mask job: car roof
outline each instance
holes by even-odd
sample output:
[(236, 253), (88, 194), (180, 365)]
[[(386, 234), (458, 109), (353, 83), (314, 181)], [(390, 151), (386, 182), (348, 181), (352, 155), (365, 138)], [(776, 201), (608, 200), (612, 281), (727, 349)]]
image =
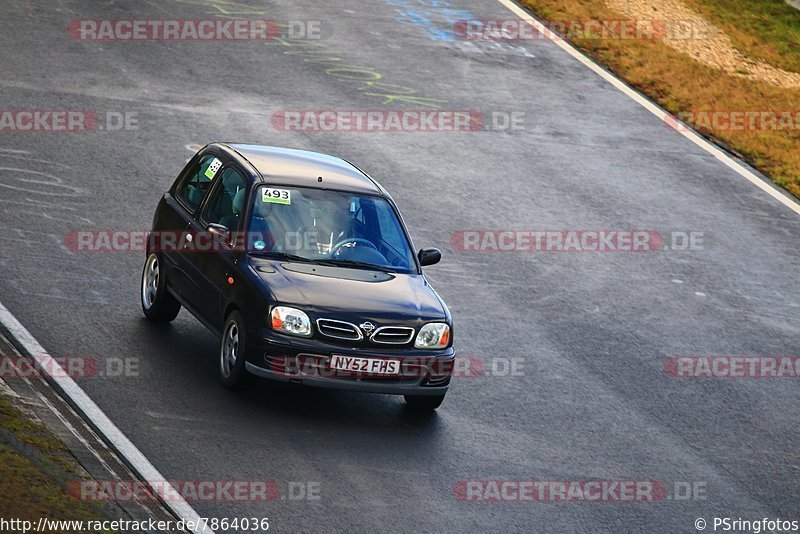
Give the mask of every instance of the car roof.
[[(341, 158), (312, 151), (248, 144), (227, 143), (228, 147), (234, 150), (254, 167), (269, 184), (318, 187), (370, 194), (386, 194), (384, 190), (373, 180), (353, 165)], [(322, 176), (322, 182), (318, 181)]]

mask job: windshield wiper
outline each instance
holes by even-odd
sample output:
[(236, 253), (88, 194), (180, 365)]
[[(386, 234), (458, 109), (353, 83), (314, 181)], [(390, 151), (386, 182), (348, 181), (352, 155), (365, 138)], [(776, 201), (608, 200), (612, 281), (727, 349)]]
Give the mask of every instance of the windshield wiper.
[(251, 253), (261, 257), (272, 259), (301, 262), (340, 267), (350, 267), (370, 269), (388, 273), (387, 268), (370, 263), (344, 259), (335, 260), (331, 259), (315, 259), (284, 252), (263, 252), (255, 251)]
[(262, 252), (256, 251), (251, 253), (256, 255), (260, 257), (265, 257), (271, 259), (276, 259), (281, 260), (301, 262), (310, 263), (314, 263), (316, 260), (302, 256), (284, 252)]
[(332, 260), (318, 260), (315, 262), (325, 265), (347, 267), (366, 268), (380, 271), (388, 273), (387, 267), (377, 265), (369, 263), (346, 259)]

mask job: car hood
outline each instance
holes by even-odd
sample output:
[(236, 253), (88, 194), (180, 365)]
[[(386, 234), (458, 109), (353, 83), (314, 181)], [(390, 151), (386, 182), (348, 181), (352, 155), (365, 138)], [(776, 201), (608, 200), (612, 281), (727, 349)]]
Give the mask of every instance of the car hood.
[(439, 320), (449, 320), (449, 311), (422, 275), (393, 273), (353, 268), (344, 268), (304, 263), (287, 262), (252, 257), (251, 265), (271, 295), (273, 302), (297, 307), (307, 312), (313, 319), (323, 317), (351, 322), (372, 321), (379, 324), (410, 325)]

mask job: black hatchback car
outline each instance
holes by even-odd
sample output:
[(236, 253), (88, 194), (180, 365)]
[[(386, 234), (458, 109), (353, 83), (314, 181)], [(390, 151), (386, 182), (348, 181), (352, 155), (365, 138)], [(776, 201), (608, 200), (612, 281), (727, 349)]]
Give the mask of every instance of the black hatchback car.
[(358, 168), (342, 159), (314, 152), (254, 145), (211, 143), (192, 158), (156, 207), (141, 283), (141, 305), (148, 320), (171, 322), (183, 306), (220, 338), (219, 371), (223, 385), (232, 388), (240, 386), (252, 375), (293, 383), (368, 392), (404, 395), (410, 407), (433, 410), (441, 404), (449, 387), (455, 358), (452, 319), (448, 308), (427, 281), (420, 267), (437, 263), (442, 256), (437, 248), (422, 249), (415, 255), (407, 229), (392, 198), (385, 189)]

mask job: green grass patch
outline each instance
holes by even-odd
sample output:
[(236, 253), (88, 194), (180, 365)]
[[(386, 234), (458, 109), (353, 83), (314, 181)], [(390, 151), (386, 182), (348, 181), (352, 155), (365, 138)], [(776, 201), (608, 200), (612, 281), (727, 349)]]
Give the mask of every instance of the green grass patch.
[(43, 425), (31, 419), (13, 405), (9, 398), (0, 395), (0, 517), (36, 522), (41, 517), (57, 520), (107, 520), (105, 504), (76, 501), (67, 495), (68, 481), (82, 479), (81, 469), (64, 444)]
[(794, 72), (800, 72), (800, 11), (790, 6), (783, 0), (684, 0), (685, 4), (702, 14), (707, 20), (717, 26), (730, 37), (735, 47), (750, 58), (764, 61), (776, 67)]

